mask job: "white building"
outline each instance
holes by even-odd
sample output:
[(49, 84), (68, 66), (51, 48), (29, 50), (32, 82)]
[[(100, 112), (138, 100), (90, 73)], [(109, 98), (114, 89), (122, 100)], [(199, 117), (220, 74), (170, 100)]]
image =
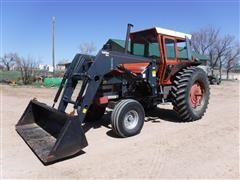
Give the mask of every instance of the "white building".
[(39, 64), (39, 67), (37, 67), (41, 70), (46, 70), (50, 72), (53, 72), (53, 66), (52, 65), (44, 64)]

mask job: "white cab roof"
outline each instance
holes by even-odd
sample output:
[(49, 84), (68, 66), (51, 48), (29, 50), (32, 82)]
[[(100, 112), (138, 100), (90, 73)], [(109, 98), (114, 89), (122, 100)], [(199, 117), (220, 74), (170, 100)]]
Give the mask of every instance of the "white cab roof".
[(136, 33), (148, 30), (155, 29), (157, 33), (166, 35), (171, 36), (182, 38), (188, 37), (186, 38), (191, 39), (192, 35), (190, 34), (179, 32), (168, 29), (158, 27), (154, 27), (152, 28), (151, 28), (139, 31), (134, 32), (132, 33)]
[(188, 37), (186, 38), (191, 39), (192, 35), (190, 34), (188, 34), (184, 33), (171, 30), (163, 28), (157, 27), (155, 27), (157, 32), (157, 33), (161, 34), (165, 34), (166, 35), (178, 37), (183, 38)]

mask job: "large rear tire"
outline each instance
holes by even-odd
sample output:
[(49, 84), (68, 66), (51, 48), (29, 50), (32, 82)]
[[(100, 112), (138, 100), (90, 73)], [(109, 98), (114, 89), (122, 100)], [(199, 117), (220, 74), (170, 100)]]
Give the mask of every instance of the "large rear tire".
[(208, 78), (205, 72), (201, 69), (197, 67), (189, 67), (185, 69), (184, 69), (175, 76), (173, 87), (171, 92), (172, 94), (172, 99), (173, 109), (179, 114), (180, 120), (180, 121), (185, 122), (195, 121), (196, 120), (201, 119), (205, 112), (207, 108), (209, 101), (210, 91)]
[(118, 136), (122, 137), (126, 137), (133, 136), (140, 133), (144, 123), (145, 115), (144, 110), (142, 106), (138, 101), (131, 99), (124, 99), (126, 100), (121, 100), (114, 108), (111, 117), (111, 123), (113, 130)]

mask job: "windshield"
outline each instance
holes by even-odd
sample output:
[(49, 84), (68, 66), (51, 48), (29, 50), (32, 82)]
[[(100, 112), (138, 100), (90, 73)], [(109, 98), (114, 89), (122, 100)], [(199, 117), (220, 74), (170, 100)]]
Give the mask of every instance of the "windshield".
[(134, 42), (131, 45), (131, 52), (133, 55), (146, 57), (153, 58), (160, 58), (160, 54), (159, 45), (157, 42), (144, 42), (140, 43)]

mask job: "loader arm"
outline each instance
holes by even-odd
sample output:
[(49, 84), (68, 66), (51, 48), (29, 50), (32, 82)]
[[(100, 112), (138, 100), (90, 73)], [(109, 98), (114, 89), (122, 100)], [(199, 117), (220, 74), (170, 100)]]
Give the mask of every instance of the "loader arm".
[[(110, 72), (122, 64), (129, 63), (136, 63), (149, 62), (148, 70), (156, 69), (156, 60), (134, 56), (133, 55), (114, 52), (110, 52), (101, 50), (97, 55), (92, 62), (89, 62), (89, 56), (78, 54), (76, 55), (65, 74), (60, 87), (59, 88), (54, 99), (54, 103), (52, 107), (34, 100), (31, 100), (28, 106), (20, 119), (16, 125), (16, 130), (32, 150), (44, 164), (48, 164), (64, 158), (72, 156), (79, 152), (88, 145), (82, 125), (83, 121), (85, 120), (88, 109), (92, 103), (105, 74)], [(72, 102), (71, 98), (74, 90), (79, 80), (83, 80), (82, 87), (76, 100)], [(74, 109), (79, 111), (77, 116), (70, 115), (65, 112), (68, 103), (74, 104)], [(156, 88), (156, 77), (148, 77), (148, 81)], [(54, 107), (60, 96), (63, 89), (63, 91), (58, 108), (56, 110)]]
[(88, 68), (89, 61), (93, 61), (95, 57), (93, 56), (80, 54), (76, 54), (70, 65), (67, 69), (65, 73), (60, 86), (54, 99), (54, 101), (53, 108), (56, 102), (57, 102), (62, 90), (64, 89), (63, 94), (60, 101), (58, 108), (59, 111), (64, 112), (68, 104), (71, 100), (72, 95), (75, 88), (78, 82), (72, 78), (74, 73), (77, 72), (81, 73), (85, 73)]
[[(87, 111), (93, 101), (97, 91), (100, 85), (105, 74), (106, 74), (112, 71), (122, 64), (133, 63), (140, 63), (147, 62), (151, 63), (150, 70), (151, 68), (155, 69), (156, 67), (156, 61), (153, 59), (140, 57), (128, 54), (125, 54), (112, 51), (105, 51), (101, 50), (97, 55), (94, 62), (90, 67), (86, 74), (84, 74), (85, 78), (85, 82), (83, 87), (84, 89), (85, 94), (76, 101), (75, 107), (80, 107), (78, 115), (81, 123), (83, 122)], [(154, 78), (149, 78), (150, 82), (149, 83), (154, 85), (156, 88), (156, 79)]]

